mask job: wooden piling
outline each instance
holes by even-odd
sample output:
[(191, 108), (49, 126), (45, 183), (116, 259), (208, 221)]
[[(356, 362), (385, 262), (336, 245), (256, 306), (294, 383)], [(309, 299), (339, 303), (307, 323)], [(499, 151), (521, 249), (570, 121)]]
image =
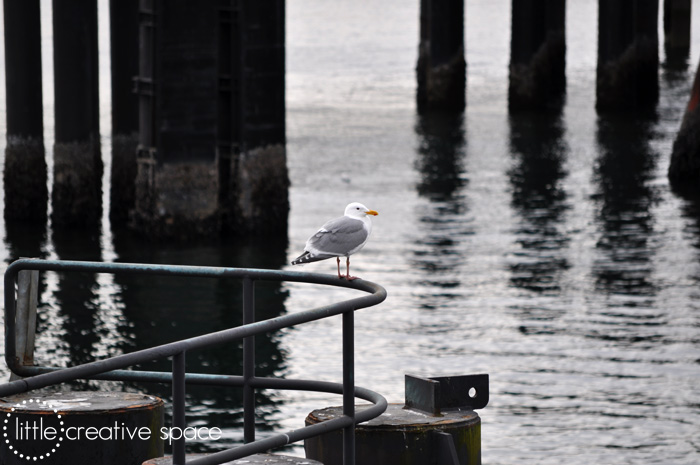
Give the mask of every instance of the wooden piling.
[(512, 0), (512, 11), (511, 57), (509, 71), (509, 110), (541, 110), (549, 108), (561, 108), (566, 87), (565, 68), (566, 42), (565, 37), (565, 0)]
[(465, 92), (466, 82), (466, 63), (464, 55), (464, 0), (420, 0), (420, 34), (419, 55), (417, 65), (417, 107), (419, 113), (438, 111), (461, 113), (464, 109), (466, 104)]
[(650, 111), (654, 109), (658, 101), (659, 92), (658, 73), (659, 62), (658, 53), (658, 0), (619, 0), (615, 1), (599, 0), (598, 59), (596, 81), (596, 108), (598, 112)]
[(5, 153), (4, 181), (5, 201), (4, 216), (6, 220), (20, 220), (42, 223), (46, 222), (48, 192), (47, 185), (47, 168), (44, 151), (40, 11), (38, 0), (15, 1), (5, 0), (4, 5), (5, 60), (7, 127), (7, 143)]
[(55, 117), (54, 182), (52, 193), (52, 220), (55, 227), (91, 226), (100, 222), (102, 212), (101, 179), (103, 168), (100, 151), (98, 81), (97, 5), (93, 0), (53, 0)]

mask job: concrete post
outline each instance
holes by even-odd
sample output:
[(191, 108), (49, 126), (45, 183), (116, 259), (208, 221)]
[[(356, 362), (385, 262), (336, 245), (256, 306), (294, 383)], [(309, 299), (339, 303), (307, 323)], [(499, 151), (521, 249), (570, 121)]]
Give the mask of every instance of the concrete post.
[(509, 93), (509, 110), (524, 110), (556, 108), (561, 106), (566, 87), (565, 66), (566, 43), (565, 38), (565, 0), (512, 0), (512, 24)]
[(100, 152), (99, 127), (97, 25), (97, 6), (95, 0), (53, 0), (54, 51), (55, 127), (54, 168), (54, 184), (52, 194), (53, 213), (52, 218), (54, 226), (61, 227), (96, 225), (102, 214), (101, 179), (103, 168)]
[(658, 74), (658, 0), (599, 0), (598, 62), (597, 67), (596, 106), (597, 112), (644, 111), (653, 110), (658, 100), (659, 91)]
[(5, 208), (4, 215), (7, 220), (19, 220), (45, 222), (47, 210), (47, 172), (43, 136), (43, 113), (41, 47), (40, 9), (38, 0), (15, 1), (5, 0), (4, 6), (5, 61), (7, 120), (7, 144), (5, 152), (4, 182), (5, 198)]
[(112, 156), (110, 202), (110, 219), (113, 226), (126, 224), (129, 211), (133, 208), (135, 199), (136, 156), (138, 141), (138, 98), (134, 91), (134, 78), (139, 74), (139, 0), (110, 0), (110, 11), (112, 98)]
[(687, 59), (690, 47), (691, 27), (691, 0), (664, 0), (663, 7), (664, 41), (664, 45), (667, 61), (681, 61)]
[(219, 102), (222, 111), (228, 106), (231, 110), (230, 120), (219, 120), (219, 126), (231, 142), (229, 153), (219, 151), (221, 179), (229, 179), (221, 187), (223, 231), (239, 234), (286, 235), (289, 206), (288, 197), (289, 182), (286, 161), (285, 82), (285, 0), (263, 2), (244, 0), (239, 2), (240, 10), (233, 9), (230, 37), (230, 65), (225, 65), (226, 59), (219, 62), (231, 69), (230, 94), (229, 101), (224, 93)]
[(173, 4), (159, 0), (141, 0), (139, 96), (140, 122), (136, 185), (136, 203), (131, 219), (131, 226), (153, 237), (182, 238), (217, 235), (222, 231), (247, 234), (286, 233), (288, 207), (285, 141), (284, 72), (284, 1), (262, 2), (250, 0), (225, 2), (210, 0), (201, 2)]
[(691, 33), (690, 29), (691, 21), (691, 0), (664, 0), (664, 32), (665, 36), (664, 40), (666, 45), (673, 48), (689, 48)]
[(465, 109), (466, 64), (464, 56), (464, 0), (421, 0), (419, 56), (417, 66), (417, 105), (419, 114), (434, 111), (461, 112)]
[(680, 193), (695, 197), (700, 194), (700, 70), (700, 64), (694, 80), (691, 96), (679, 131), (673, 145), (668, 175), (672, 188)]
[(217, 232), (218, 183), (215, 160), (216, 106), (216, 52), (217, 48), (216, 21), (216, 1), (184, 2), (175, 4), (158, 0), (140, 0), (140, 17), (139, 76), (137, 82), (139, 97), (139, 142), (137, 156), (136, 192), (135, 207), (130, 218), (131, 227), (151, 237), (185, 238), (202, 235), (211, 235)]

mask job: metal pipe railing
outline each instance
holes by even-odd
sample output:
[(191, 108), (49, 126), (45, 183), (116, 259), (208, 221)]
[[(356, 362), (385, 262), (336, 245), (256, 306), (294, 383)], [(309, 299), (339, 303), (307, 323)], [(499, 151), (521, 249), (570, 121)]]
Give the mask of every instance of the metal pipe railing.
[[(354, 311), (381, 303), (386, 297), (386, 289), (376, 284), (362, 280), (348, 281), (332, 276), (289, 271), (162, 265), (20, 259), (14, 262), (7, 268), (5, 275), (5, 356), (8, 367), (15, 374), (29, 377), (0, 385), (0, 396), (6, 396), (79, 379), (97, 379), (121, 381), (171, 382), (173, 397), (173, 427), (186, 427), (185, 406), (186, 384), (198, 384), (243, 387), (244, 396), (244, 445), (187, 462), (196, 465), (223, 463), (328, 432), (343, 429), (344, 463), (350, 465), (355, 463), (354, 442), (354, 424), (379, 416), (387, 407), (386, 399), (377, 393), (354, 385)], [(15, 289), (18, 273), (23, 270), (67, 272), (120, 273), (193, 277), (238, 278), (243, 280), (243, 325), (85, 364), (67, 368), (23, 365), (27, 355), (16, 350), (16, 302)], [(343, 314), (343, 384), (316, 381), (255, 377), (254, 339), (256, 335), (332, 316)], [(255, 441), (255, 389), (303, 390), (342, 394), (344, 415), (336, 419)], [(254, 284), (256, 280), (304, 282), (350, 288), (370, 293), (365, 296), (317, 308), (255, 322)], [(243, 376), (215, 374), (186, 373), (185, 355), (188, 351), (200, 349), (241, 339), (244, 347)], [(172, 372), (130, 370), (126, 368), (142, 363), (165, 358), (172, 358)], [(185, 437), (173, 441), (173, 464), (185, 464)], [(356, 397), (373, 402), (373, 406), (356, 413), (353, 402)]]

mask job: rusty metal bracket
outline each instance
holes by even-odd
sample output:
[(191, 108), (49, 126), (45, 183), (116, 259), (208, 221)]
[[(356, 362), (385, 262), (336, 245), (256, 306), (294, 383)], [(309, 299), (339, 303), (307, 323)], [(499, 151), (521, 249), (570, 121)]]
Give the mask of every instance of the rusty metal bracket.
[(469, 409), (473, 410), (484, 408), (489, 402), (489, 378), (488, 374), (465, 375), (428, 378), (405, 374), (405, 403), (406, 407), (428, 412), (435, 415), (439, 415), (443, 409)]

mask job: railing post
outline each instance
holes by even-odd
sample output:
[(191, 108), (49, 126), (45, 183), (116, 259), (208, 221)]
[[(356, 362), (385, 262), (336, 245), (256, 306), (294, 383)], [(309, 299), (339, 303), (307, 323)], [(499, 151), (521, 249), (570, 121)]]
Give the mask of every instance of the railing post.
[[(185, 413), (185, 350), (172, 356), (172, 400), (173, 404), (172, 429), (180, 432), (184, 432), (186, 426)], [(173, 441), (173, 465), (184, 465), (186, 460), (185, 455), (185, 440), (184, 433), (178, 438)]]
[[(244, 442), (249, 443), (255, 441), (255, 394), (254, 389), (250, 384), (255, 375), (255, 337), (251, 336), (243, 339), (243, 378), (244, 382), (243, 391), (244, 417)], [(255, 323), (254, 281), (251, 278), (247, 277), (243, 279), (243, 325)]]
[[(343, 414), (354, 419), (355, 415), (354, 350), (354, 310), (343, 312), (343, 326), (342, 330), (343, 336)], [(343, 430), (343, 465), (355, 465), (355, 422)]]
[[(33, 358), (35, 342), (36, 321), (36, 317), (38, 294), (38, 286), (39, 272), (35, 270), (23, 270), (18, 273), (17, 282), (16, 316), (15, 331), (15, 352), (21, 366), (29, 366), (33, 365)], [(13, 376), (11, 380), (16, 378)]]

